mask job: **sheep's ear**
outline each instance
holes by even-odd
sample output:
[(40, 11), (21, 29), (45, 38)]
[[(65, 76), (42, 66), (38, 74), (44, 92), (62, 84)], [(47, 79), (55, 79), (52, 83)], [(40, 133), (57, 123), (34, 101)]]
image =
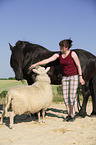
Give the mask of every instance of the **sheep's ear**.
[(50, 69), (50, 67), (47, 67), (45, 71), (46, 71), (46, 74)]
[(33, 72), (37, 74), (40, 74), (38, 70), (34, 69), (32, 69)]

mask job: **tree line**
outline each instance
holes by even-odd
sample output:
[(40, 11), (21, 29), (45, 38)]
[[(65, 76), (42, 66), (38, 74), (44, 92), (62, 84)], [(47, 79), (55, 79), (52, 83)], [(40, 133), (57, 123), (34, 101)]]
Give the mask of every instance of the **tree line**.
[(15, 80), (15, 78), (14, 77), (11, 77), (7, 78), (0, 78), (0, 80)]

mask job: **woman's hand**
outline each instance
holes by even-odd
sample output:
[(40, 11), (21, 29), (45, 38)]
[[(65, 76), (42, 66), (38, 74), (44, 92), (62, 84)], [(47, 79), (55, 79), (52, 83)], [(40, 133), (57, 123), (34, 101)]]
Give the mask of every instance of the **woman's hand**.
[(29, 67), (30, 70), (36, 67), (36, 64), (34, 64)]
[(85, 82), (82, 77), (83, 76), (79, 76), (80, 78), (80, 82), (82, 86), (83, 84), (84, 86)]

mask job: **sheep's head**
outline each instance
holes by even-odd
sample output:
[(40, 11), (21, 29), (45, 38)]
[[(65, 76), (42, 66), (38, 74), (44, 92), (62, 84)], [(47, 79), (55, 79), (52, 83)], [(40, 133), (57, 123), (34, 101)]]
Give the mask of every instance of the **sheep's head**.
[(37, 75), (36, 80), (37, 81), (46, 81), (46, 82), (50, 83), (50, 79), (48, 75), (46, 74), (50, 69), (50, 67), (47, 67), (46, 69), (43, 67), (40, 66), (36, 67), (38, 68), (31, 70), (37, 74), (38, 74), (40, 75)]
[(38, 74), (43, 74), (47, 73), (50, 69), (50, 67), (48, 67), (45, 69), (44, 67), (38, 66), (37, 65), (36, 69), (33, 69), (32, 71)]

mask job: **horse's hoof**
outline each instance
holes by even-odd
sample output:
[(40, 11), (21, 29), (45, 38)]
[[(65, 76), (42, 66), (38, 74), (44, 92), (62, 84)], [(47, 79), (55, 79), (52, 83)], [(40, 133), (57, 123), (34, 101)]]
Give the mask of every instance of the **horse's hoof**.
[(80, 112), (75, 115), (78, 116), (79, 116), (83, 118), (88, 115), (87, 114), (86, 112), (78, 111)]
[(92, 112), (90, 116), (96, 116), (96, 112)]

